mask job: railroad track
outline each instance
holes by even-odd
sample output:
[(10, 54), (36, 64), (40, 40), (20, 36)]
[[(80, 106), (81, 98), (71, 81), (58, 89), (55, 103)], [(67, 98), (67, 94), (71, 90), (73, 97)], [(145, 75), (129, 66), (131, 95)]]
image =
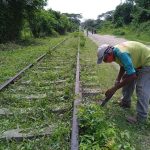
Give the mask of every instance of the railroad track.
[[(0, 127), (0, 138), (2, 150), (8, 147), (22, 147), (22, 146), (26, 148), (30, 145), (29, 149), (58, 149), (62, 148), (64, 149), (79, 150), (79, 126), (77, 116), (77, 108), (80, 103), (87, 103), (91, 101), (91, 98), (98, 96), (101, 91), (97, 90), (98, 85), (92, 85), (87, 79), (85, 83), (82, 76), (82, 72), (86, 75), (93, 74), (89, 67), (89, 65), (94, 61), (88, 58), (84, 59), (80, 58), (80, 40), (76, 38), (76, 42), (72, 42), (72, 39), (67, 39), (62, 46), (62, 42), (56, 46), (49, 52), (44, 54), (34, 61), (39, 63), (30, 64), (8, 82), (8, 81), (2, 86), (0, 96), (0, 105), (1, 103), (0, 116), (1, 120)], [(56, 47), (58, 50), (53, 51)], [(81, 75), (81, 81), (79, 80)], [(13, 140), (14, 142), (9, 142)], [(19, 143), (15, 141), (20, 141)], [(36, 145), (38, 147), (33, 147)], [(21, 78), (18, 80), (16, 79)]]
[[(0, 134), (1, 148), (4, 149), (8, 147), (23, 147), (27, 148), (30, 144), (30, 149), (57, 149), (62, 147), (65, 149), (69, 149), (71, 140), (70, 139), (71, 125), (73, 106), (72, 104), (74, 100), (74, 87), (76, 66), (77, 48), (76, 44), (72, 43), (72, 39), (69, 39), (55, 51), (52, 50), (51, 52), (43, 55), (37, 59), (38, 64), (34, 64), (29, 67), (17, 75), (15, 77), (12, 81), (2, 88), (0, 95), (0, 105), (1, 103), (0, 116), (1, 120), (0, 127)], [(39, 146), (33, 147), (35, 143)], [(15, 80), (21, 77), (19, 80)], [(13, 140), (15, 142), (9, 142)], [(15, 141), (20, 141), (19, 143)]]
[(46, 53), (45, 53), (39, 57), (34, 61), (35, 62), (30, 64), (24, 68), (18, 73), (13, 77), (6, 81), (2, 84), (0, 86), (0, 91), (4, 90), (4, 89), (19, 78), (20, 78), (21, 75), (30, 68), (32, 67), (47, 55), (50, 51), (54, 50), (60, 45), (68, 39), (65, 39), (59, 43), (52, 48)]

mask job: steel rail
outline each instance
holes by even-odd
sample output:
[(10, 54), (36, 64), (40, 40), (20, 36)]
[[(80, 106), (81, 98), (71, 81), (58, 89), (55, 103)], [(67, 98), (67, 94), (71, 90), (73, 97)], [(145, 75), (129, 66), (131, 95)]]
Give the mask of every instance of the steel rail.
[(79, 37), (78, 48), (77, 60), (76, 69), (76, 76), (75, 89), (75, 93), (76, 99), (74, 100), (73, 113), (72, 126), (71, 141), (71, 150), (78, 150), (79, 148), (79, 129), (78, 124), (77, 111), (77, 107), (80, 103), (81, 102), (80, 83), (80, 64), (79, 57), (80, 43), (80, 39)]
[(38, 62), (42, 59), (52, 50), (56, 49), (56, 48), (67, 40), (67, 38), (65, 39), (50, 49), (49, 48), (48, 52), (45, 53), (39, 57), (33, 62), (35, 63), (30, 64), (21, 70), (21, 71), (11, 78), (3, 83), (3, 84), (0, 85), (0, 91), (1, 91), (7, 87), (9, 86), (7, 85), (9, 85), (18, 79), (19, 79), (22, 74), (30, 68), (32, 67)]

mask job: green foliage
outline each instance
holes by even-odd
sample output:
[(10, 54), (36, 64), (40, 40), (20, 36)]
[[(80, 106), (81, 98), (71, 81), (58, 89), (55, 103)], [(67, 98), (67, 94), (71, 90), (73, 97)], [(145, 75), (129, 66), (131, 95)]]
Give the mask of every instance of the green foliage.
[(75, 31), (77, 32), (73, 32), (72, 35), (75, 37), (79, 37), (79, 32)]
[(57, 36), (58, 34), (62, 35), (66, 34), (66, 33), (68, 29), (69, 27), (70, 29), (69, 19), (64, 15), (60, 14), (60, 12), (57, 12), (50, 9), (50, 10), (47, 11), (43, 10), (37, 11), (32, 18), (29, 18), (30, 26), (32, 32), (34, 36), (35, 37), (48, 36), (53, 35)]
[(0, 17), (1, 21), (0, 28), (0, 43), (2, 43), (10, 41), (15, 41), (22, 38), (28, 38), (32, 36), (36, 38), (38, 37), (53, 36), (51, 35), (58, 36), (58, 34), (64, 35), (68, 31), (73, 31), (77, 29), (81, 21), (73, 19), (75, 20), (74, 21), (69, 18), (65, 15), (59, 12), (51, 10), (46, 11), (42, 8), (46, 5), (47, 0), (30, 0), (32, 1), (24, 0), (17, 0), (13, 1), (9, 0), (4, 0), (0, 1)]
[(70, 22), (74, 24), (75, 26), (79, 26), (81, 21), (79, 20), (82, 18), (81, 14), (72, 14), (64, 13), (65, 17), (66, 15), (68, 19), (69, 17)]
[(81, 20), (80, 22), (80, 18), (81, 18), (83, 17), (79, 14), (73, 14), (63, 13), (69, 20), (69, 21), (67, 25), (68, 26), (67, 31), (69, 32), (73, 32), (77, 30), (78, 30)]
[(85, 37), (81, 37), (80, 40), (80, 46), (82, 47), (86, 46), (85, 45), (86, 40)]
[(64, 37), (60, 37), (58, 38), (46, 38), (25, 40), (21, 41), (17, 44), (18, 43), (12, 43), (0, 44), (0, 64), (1, 62), (0, 69), (0, 83), (2, 83), (10, 78), (11, 75), (11, 77), (13, 76), (23, 68), (34, 61), (35, 59), (41, 55), (49, 50), (49, 47), (51, 47), (59, 42), (63, 40)]
[(31, 30), (34, 37), (40, 37), (45, 36), (52, 35), (53, 26), (55, 26), (56, 22), (55, 18), (54, 18), (53, 14), (51, 14), (48, 12), (44, 10), (39, 10), (41, 11), (35, 11), (37, 12), (33, 15), (35, 16), (32, 16), (32, 20), (30, 17), (31, 20), (29, 20)]
[(128, 34), (126, 35), (132, 36), (132, 39), (136, 39), (135, 38), (140, 41), (144, 42), (145, 40), (145, 44), (148, 44), (148, 46), (150, 41), (149, 40), (150, 30), (149, 25), (150, 27), (150, 21), (146, 21), (148, 22), (139, 23), (141, 24), (135, 23), (132, 24), (128, 27), (127, 32)]
[(135, 2), (137, 5), (137, 6), (148, 10), (150, 7), (150, 1), (148, 0), (135, 0)]
[[(117, 102), (121, 97), (121, 90), (117, 91), (112, 99), (103, 108), (98, 104), (98, 100), (105, 98), (105, 91), (113, 85), (118, 72), (113, 64), (102, 63), (100, 66), (96, 64), (97, 57), (96, 53), (97, 47), (87, 36), (86, 41), (86, 45), (80, 49), (80, 60), (81, 68), (80, 81), (82, 84), (82, 90), (86, 89), (86, 88), (93, 91), (95, 89), (100, 89), (100, 93), (95, 96), (91, 95), (82, 95), (82, 104), (81, 108), (79, 106), (79, 111), (81, 110), (81, 115), (80, 119), (81, 119), (82, 126), (79, 133), (83, 133), (82, 134), (79, 139), (80, 141), (80, 149), (85, 150), (142, 150), (142, 149), (146, 150), (150, 149), (149, 139), (150, 135), (150, 121), (147, 125), (129, 124), (126, 120), (126, 116), (134, 114), (135, 110), (136, 102), (136, 98), (137, 97), (133, 96), (131, 109), (125, 110), (119, 107)], [(110, 139), (105, 147), (100, 147), (101, 141), (98, 140), (102, 137), (94, 136), (98, 133), (103, 136), (107, 143), (107, 137), (108, 133), (105, 133), (109, 130), (104, 131), (105, 127), (99, 124), (103, 122), (107, 124), (106, 126), (110, 124), (109, 129), (115, 131), (114, 136), (110, 135), (111, 139)], [(133, 31), (129, 31), (129, 28), (119, 28), (127, 33)], [(102, 118), (101, 122), (96, 126), (97, 120), (99, 121), (101, 117)], [(81, 138), (83, 142), (81, 146)], [(95, 124), (92, 122), (96, 120)], [(92, 128), (95, 127), (95, 130)], [(93, 132), (90, 130), (93, 129)], [(80, 126), (80, 121), (79, 124)], [(85, 129), (84, 127), (85, 124)], [(101, 116), (102, 113), (102, 117)]]
[(9, 42), (9, 43), (4, 44), (0, 44), (0, 51), (7, 51), (5, 50), (9, 51), (13, 49), (17, 49), (21, 48), (21, 46), (17, 44)]
[(145, 42), (145, 44), (149, 44), (149, 37), (150, 33), (149, 30), (150, 10), (145, 6), (150, 5), (150, 1), (140, 0), (135, 0), (135, 2), (134, 4), (134, 0), (127, 0), (126, 2), (122, 4), (117, 6), (115, 11), (114, 12), (113, 17), (113, 21), (109, 21), (105, 20), (100, 22), (99, 20), (99, 25), (97, 25), (97, 27), (100, 33), (107, 34), (112, 34), (122, 36), (129, 39), (130, 40), (134, 40), (138, 41)]
[(130, 3), (124, 3), (124, 4), (117, 6), (115, 11), (114, 12), (113, 19), (113, 23), (116, 24), (117, 27), (123, 26), (123, 24), (128, 24), (132, 21), (132, 17), (131, 14), (133, 9), (133, 5)]
[(80, 37), (80, 46), (83, 47), (85, 46), (86, 39), (83, 33), (81, 32), (76, 32), (78, 31), (74, 32), (73, 31), (72, 36), (78, 38), (76, 37)]
[(133, 22), (136, 23), (142, 23), (150, 20), (150, 10), (144, 9), (140, 7), (135, 7), (133, 15), (134, 19)]
[(111, 21), (113, 18), (112, 19), (114, 11), (108, 11), (105, 13), (100, 14), (102, 15), (98, 15), (98, 19), (105, 19), (107, 21)]
[(105, 32), (112, 32), (112, 29), (115, 28), (114, 23), (113, 25), (111, 21), (103, 21), (99, 27), (98, 29), (102, 32), (104, 33)]
[(90, 19), (81, 24), (85, 28), (92, 29), (93, 27), (99, 32), (103, 34), (110, 34), (121, 35), (132, 40), (140, 40), (149, 42), (149, 28), (150, 12), (149, 7), (150, 9), (150, 1), (148, 0), (127, 0), (119, 5), (118, 5), (114, 11), (109, 11), (105, 13), (98, 15), (98, 19), (96, 20), (92, 20)]
[(142, 32), (145, 32), (145, 35), (147, 32), (147, 35), (150, 35), (150, 21), (146, 22), (145, 22), (141, 24), (139, 24), (139, 26), (138, 30)]
[(78, 116), (79, 116), (80, 134), (80, 149), (83, 150), (87, 149), (85, 150), (104, 149), (109, 149), (116, 150), (120, 149), (129, 150), (135, 150), (133, 146), (131, 146), (129, 142), (130, 140), (130, 136), (128, 132), (128, 131), (121, 132), (118, 128), (116, 128), (115, 124), (109, 122), (106, 117), (102, 108), (97, 105), (93, 104), (89, 105), (88, 103), (88, 105), (84, 105), (79, 107), (79, 111)]
[(90, 30), (90, 28), (93, 28), (94, 27), (94, 23), (95, 21), (91, 19), (89, 19), (84, 22), (84, 27)]
[[(11, 85), (4, 91), (0, 93), (0, 103), (2, 108), (7, 108), (14, 114), (10, 116), (1, 116), (0, 131), (1, 135), (5, 131), (17, 128), (22, 129), (23, 133), (31, 133), (36, 135), (45, 131), (46, 133), (50, 131), (50, 135), (31, 139), (23, 139), (23, 141), (17, 142), (14, 140), (9, 141), (7, 140), (0, 140), (0, 149), (23, 150), (41, 149), (48, 150), (70, 150), (70, 138), (72, 110), (72, 105), (74, 97), (74, 76), (76, 64), (76, 55), (77, 49), (73, 47), (78, 44), (77, 38), (68, 38), (63, 44), (56, 49), (51, 51), (50, 55), (48, 54), (38, 63), (32, 68), (25, 73), (20, 80), (16, 81), (15, 84)], [(7, 75), (8, 79), (12, 76), (19, 70), (24, 67), (28, 64), (33, 62), (39, 56), (48, 51), (57, 44), (64, 40), (64, 36), (57, 38), (47, 38), (33, 39), (41, 44), (35, 45), (26, 46), (25, 48), (12, 51), (0, 51), (0, 59), (2, 64), (0, 70), (3, 70), (0, 72), (1, 76), (0, 79), (4, 80), (6, 71), (12, 71), (12, 73)]]
[(59, 33), (53, 29), (51, 31), (53, 37), (59, 37)]
[(23, 10), (24, 2), (20, 0), (18, 1), (14, 0), (16, 1), (0, 1), (0, 21), (1, 19), (0, 28), (0, 43), (7, 41), (14, 41), (20, 37), (21, 29), (23, 21)]
[(144, 32), (146, 32), (144, 33), (149, 35), (150, 33), (150, 27), (149, 29), (150, 25), (150, 21), (148, 21), (140, 24), (136, 23), (137, 24), (132, 24), (132, 29), (135, 31), (140, 33), (141, 31), (141, 33)]
[(119, 29), (115, 29), (113, 32), (114, 35), (125, 35), (125, 32), (123, 30)]
[(2, 22), (0, 25), (0, 43), (10, 41), (14, 41), (18, 39), (20, 39), (21, 35), (21, 31), (23, 26), (23, 21), (26, 16), (27, 11), (29, 15), (30, 12), (30, 16), (34, 14), (35, 10), (43, 8), (43, 7), (46, 3), (47, 0), (35, 0), (31, 1), (23, 0), (13, 0), (15, 1), (7, 0), (2, 0), (4, 1), (0, 1), (0, 17)]
[(61, 35), (64, 35), (67, 31), (67, 30), (70, 26), (69, 27), (69, 22), (68, 18), (64, 15), (61, 15), (60, 19), (58, 20), (57, 25), (56, 31)]
[(84, 37), (83, 33), (80, 32), (80, 46), (83, 47), (85, 46), (86, 40), (85, 35)]

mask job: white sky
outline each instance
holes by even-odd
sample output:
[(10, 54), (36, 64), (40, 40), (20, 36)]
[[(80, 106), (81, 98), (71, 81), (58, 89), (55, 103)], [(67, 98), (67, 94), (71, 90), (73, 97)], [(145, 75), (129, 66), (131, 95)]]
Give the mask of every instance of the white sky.
[(124, 2), (125, 0), (48, 0), (47, 6), (44, 8), (48, 9), (50, 8), (56, 11), (58, 11), (62, 13), (69, 13), (80, 14), (82, 15), (84, 19), (97, 19), (97, 16), (108, 11), (113, 10), (117, 7), (116, 6), (120, 4), (122, 2), (120, 1)]

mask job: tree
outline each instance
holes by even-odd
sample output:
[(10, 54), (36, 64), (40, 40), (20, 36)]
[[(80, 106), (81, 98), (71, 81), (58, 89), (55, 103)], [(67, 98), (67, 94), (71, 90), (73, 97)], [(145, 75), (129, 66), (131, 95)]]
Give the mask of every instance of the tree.
[(114, 11), (112, 10), (113, 11), (108, 11), (105, 13), (103, 13), (99, 15), (98, 16), (97, 18), (101, 20), (106, 20), (111, 21), (112, 20)]
[(142, 8), (145, 9), (149, 10), (150, 8), (150, 0), (135, 0), (135, 2), (137, 6)]
[(88, 29), (89, 29), (93, 28), (95, 24), (95, 20), (91, 19), (89, 19), (84, 22), (84, 27)]
[(113, 23), (116, 24), (117, 28), (119, 26), (123, 26), (125, 24), (126, 25), (130, 23), (131, 23), (131, 22), (133, 18), (132, 19), (133, 5), (130, 3), (125, 3), (121, 5), (119, 5), (117, 6), (115, 11), (114, 12), (113, 19)]
[(0, 2), (0, 21), (1, 19), (0, 28), (0, 42), (14, 41), (20, 37), (20, 33), (22, 28), (23, 18), (24, 1), (20, 0), (4, 0)]
[(52, 14), (55, 19), (55, 21), (56, 21), (54, 26), (53, 27), (57, 33), (58, 32), (60, 34), (65, 34), (67, 30), (69, 24), (69, 20), (65, 15), (60, 13), (60, 12), (52, 10), (53, 9), (51, 9), (47, 11), (51, 14)]
[(44, 5), (45, 5), (47, 0), (1, 0), (0, 3), (0, 17), (1, 21), (0, 26), (0, 42), (14, 41), (20, 38), (21, 32), (23, 26), (23, 22), (24, 18), (27, 18), (29, 22), (29, 23), (31, 27), (32, 21), (30, 20), (34, 19), (35, 14), (37, 9), (42, 9)]
[(150, 0), (135, 0), (135, 4), (136, 4), (134, 8), (134, 14), (133, 12), (134, 22), (140, 23), (145, 22), (150, 20)]
[[(0, 43), (10, 41), (16, 41), (16, 40), (21, 38), (21, 31), (27, 31), (30, 29), (31, 32), (34, 37), (48, 36), (51, 35), (64, 34), (68, 31), (73, 31), (79, 28), (80, 22), (79, 18), (83, 17), (79, 14), (62, 14), (59, 12), (52, 10), (45, 11), (43, 7), (46, 5), (47, 0), (0, 0), (0, 17), (1, 21), (0, 26)], [(22, 30), (24, 26), (26, 29)]]
[(39, 30), (39, 26), (38, 28), (39, 25), (38, 22), (39, 24), (38, 20), (39, 16), (38, 18), (39, 11), (40, 13), (41, 11), (46, 4), (47, 0), (32, 0), (28, 1), (30, 0), (24, 0), (26, 1), (25, 10), (25, 15), (27, 16), (25, 16), (27, 19), (28, 20), (31, 31), (34, 37), (39, 37), (39, 32), (41, 32), (37, 30)]
[(69, 20), (70, 23), (68, 24), (70, 24), (69, 27), (70, 25), (69, 29), (70, 27), (69, 31), (73, 31), (78, 30), (79, 26), (81, 22), (80, 20), (82, 17), (82, 15), (80, 14), (73, 14), (63, 13)]

